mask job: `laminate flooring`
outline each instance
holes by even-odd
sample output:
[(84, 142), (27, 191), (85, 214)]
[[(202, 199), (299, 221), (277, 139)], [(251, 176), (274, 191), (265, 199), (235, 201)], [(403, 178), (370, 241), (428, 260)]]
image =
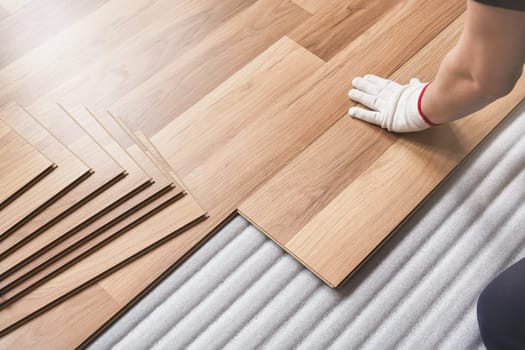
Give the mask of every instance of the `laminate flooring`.
[[(32, 225), (38, 227), (46, 223), (45, 219), (41, 220), (39, 214), (48, 209), (61, 198), (79, 185), (92, 175), (92, 170), (63, 144), (57, 139), (38, 121), (17, 105), (9, 104), (0, 111), (0, 118), (8, 124), (46, 157), (57, 164), (57, 168), (36, 185), (32, 187), (21, 196), (10, 202), (8, 206), (1, 211), (0, 216), (3, 231), (0, 235), (2, 242), (0, 249), (2, 255), (11, 246), (10, 239), (17, 240), (21, 231), (31, 230)], [(56, 213), (63, 211), (64, 207)]]
[[(83, 227), (121, 204), (132, 197), (138, 189), (143, 189), (148, 183), (148, 179), (134, 173), (130, 176), (111, 156), (105, 149), (101, 146), (72, 118), (59, 105), (46, 103), (40, 106), (36, 113), (40, 121), (50, 129), (61, 141), (69, 146), (94, 172), (88, 179), (71, 191), (57, 202), (57, 207), (68, 207), (73, 208), (57, 222), (50, 227), (30, 234), (24, 241), (23, 249), (17, 249), (12, 251), (0, 261), (0, 274), (4, 277), (14, 271), (20, 266), (29, 262), (33, 257), (38, 256), (62, 239), (66, 238), (75, 233)], [(47, 212), (48, 217), (54, 217)]]
[(0, 210), (8, 205), (7, 204), (22, 194), (44, 177), (57, 166), (44, 156), (4, 122), (0, 121), (0, 143), (2, 147), (0, 155), (0, 167), (2, 171), (0, 175)]
[[(86, 342), (132, 304), (238, 211), (333, 288), (340, 285), (365, 262), (422, 202), (524, 97), (523, 79), (511, 94), (470, 117), (414, 135), (396, 135), (345, 116), (351, 104), (347, 96), (353, 77), (371, 73), (405, 82), (415, 76), (423, 80), (431, 80), (443, 56), (456, 42), (464, 22), (465, 0), (350, 1), (270, 0), (129, 1), (111, 0), (85, 8), (81, 17), (65, 21), (62, 29), (1, 69), (0, 105), (16, 100), (35, 114), (46, 114), (41, 101), (57, 101), (67, 109), (85, 104), (130, 155), (132, 148), (151, 161), (158, 163), (157, 170), (188, 194), (174, 203), (174, 207), (190, 198), (202, 208), (193, 212), (197, 218), (210, 217), (175, 234), (159, 229), (151, 241), (140, 233), (159, 213), (112, 241), (137, 236), (136, 246), (111, 259), (101, 256), (113, 243), (97, 248), (93, 253), (55, 276), (52, 271), (69, 261), (57, 259), (42, 276), (37, 274), (10, 290), (4, 302), (2, 328), (6, 336), (0, 343), (11, 346), (29, 344), (24, 339), (54, 348), (74, 347)], [(129, 148), (109, 129), (118, 124), (126, 125)], [(71, 331), (52, 329), (58, 321)], [(102, 111), (109, 110), (117, 119), (111, 119)], [(73, 279), (70, 271), (77, 271), (80, 279)], [(99, 238), (112, 236), (110, 229)]]
[[(182, 190), (180, 186), (176, 187), (163, 176), (152, 162), (144, 162), (144, 157), (140, 157), (140, 151), (137, 160), (133, 159), (131, 155), (138, 153), (135, 151), (130, 153), (117, 143), (117, 139), (110, 135), (89, 111), (83, 108), (77, 108), (73, 114), (84, 128), (93, 137), (125, 168), (129, 175), (109, 190), (105, 202), (109, 203), (113, 199), (112, 209), (99, 216), (95, 219), (91, 218), (84, 208), (74, 215), (67, 218), (70, 226), (57, 225), (57, 229), (53, 229), (21, 247), (18, 255), (23, 254), (25, 259), (20, 260), (4, 273), (0, 282), (0, 295), (5, 298), (6, 289), (38, 272), (40, 276), (46, 276), (42, 270), (50, 264), (57, 265), (56, 261), (69, 250), (93, 243), (93, 237), (101, 235), (106, 230), (115, 231), (115, 226), (131, 216), (133, 220), (145, 214), (144, 208), (161, 197), (181, 195)], [(80, 222), (82, 217), (87, 217), (89, 222), (84, 225), (79, 225), (72, 227), (74, 223)], [(138, 165), (138, 160), (149, 167), (148, 173)], [(95, 200), (95, 206), (101, 206), (100, 200)], [(123, 200), (118, 197), (120, 193), (124, 193)], [(117, 135), (121, 140), (122, 136)]]

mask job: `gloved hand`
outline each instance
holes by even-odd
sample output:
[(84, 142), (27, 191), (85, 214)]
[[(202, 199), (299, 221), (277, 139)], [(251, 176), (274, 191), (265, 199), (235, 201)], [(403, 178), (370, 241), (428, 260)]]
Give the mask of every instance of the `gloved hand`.
[(350, 116), (360, 119), (366, 122), (378, 125), (390, 131), (399, 133), (420, 131), (436, 125), (426, 118), (421, 109), (421, 98), (429, 84), (422, 83), (416, 78), (411, 79), (409, 84), (403, 85), (397, 83), (391, 80), (384, 79), (374, 75), (367, 75), (364, 77), (357, 77), (353, 79), (352, 83), (355, 88), (349, 91), (349, 97), (353, 100), (362, 104), (372, 110), (368, 110), (357, 107), (351, 107), (348, 112)]

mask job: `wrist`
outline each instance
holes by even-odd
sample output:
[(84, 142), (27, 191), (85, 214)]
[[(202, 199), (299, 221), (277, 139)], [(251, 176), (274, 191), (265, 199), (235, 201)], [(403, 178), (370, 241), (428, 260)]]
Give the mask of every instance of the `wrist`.
[(424, 86), (419, 95), (417, 102), (417, 109), (420, 116), (423, 120), (424, 122), (430, 126), (438, 126), (439, 124), (432, 121), (424, 112), (422, 106), (423, 97), (429, 86), (430, 86), (431, 82), (429, 82)]

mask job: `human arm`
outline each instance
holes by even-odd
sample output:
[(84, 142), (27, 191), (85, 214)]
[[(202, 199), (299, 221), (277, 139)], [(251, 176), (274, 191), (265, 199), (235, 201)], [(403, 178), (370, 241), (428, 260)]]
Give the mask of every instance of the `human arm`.
[[(464, 29), (458, 43), (446, 56), (441, 63), (438, 72), (430, 85), (413, 81), (409, 84), (405, 85), (368, 75), (363, 78), (358, 77), (353, 80), (354, 89), (349, 92), (350, 98), (370, 108), (371, 111), (356, 107), (350, 108), (350, 115), (368, 122), (379, 125), (393, 132), (406, 132), (423, 130), (434, 124), (446, 123), (471, 114), (510, 92), (521, 74), (525, 58), (525, 12), (494, 7), (468, 0)], [(396, 93), (384, 93), (397, 88), (403, 91)], [(428, 119), (425, 123), (424, 116)]]

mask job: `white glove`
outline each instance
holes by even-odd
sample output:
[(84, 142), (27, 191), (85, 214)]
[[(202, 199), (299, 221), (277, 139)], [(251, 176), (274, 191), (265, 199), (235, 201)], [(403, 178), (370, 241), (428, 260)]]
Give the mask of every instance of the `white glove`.
[(362, 104), (372, 110), (368, 110), (357, 107), (351, 107), (348, 112), (350, 116), (360, 119), (366, 122), (378, 125), (392, 132), (409, 132), (420, 131), (436, 125), (429, 121), (421, 111), (420, 98), (424, 92), (428, 84), (420, 82), (417, 78), (411, 79), (409, 84), (403, 85), (397, 83), (391, 80), (384, 79), (374, 75), (366, 75), (364, 78), (358, 77), (353, 79), (352, 83), (355, 88), (349, 91), (349, 97), (353, 100)]

